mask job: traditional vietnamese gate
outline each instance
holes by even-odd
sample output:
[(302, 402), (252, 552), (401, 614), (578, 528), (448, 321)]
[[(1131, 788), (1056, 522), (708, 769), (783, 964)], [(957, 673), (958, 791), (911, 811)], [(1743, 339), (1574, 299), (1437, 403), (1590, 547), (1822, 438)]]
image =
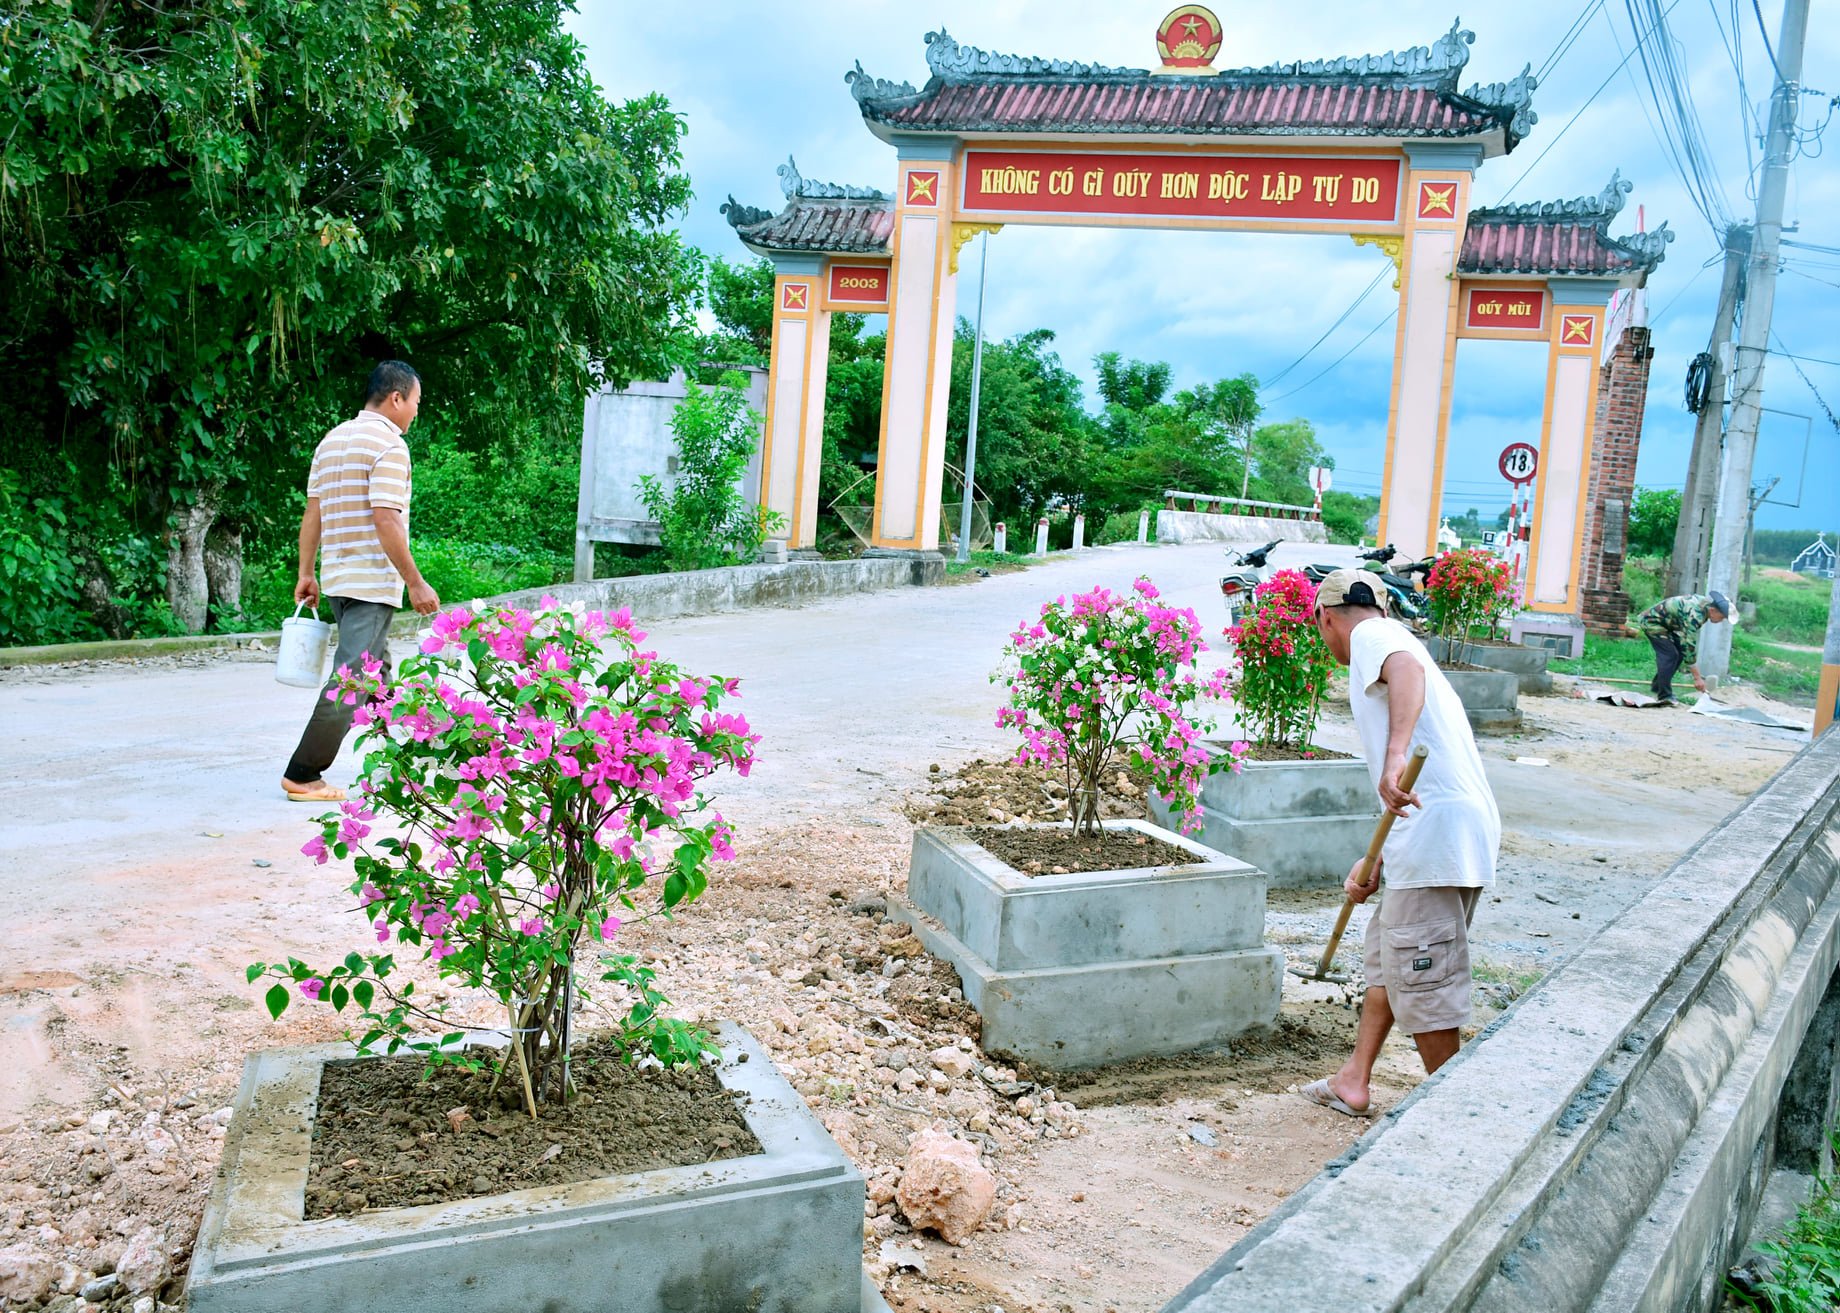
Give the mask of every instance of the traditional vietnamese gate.
[(1011, 225), (1067, 225), (1344, 234), (1392, 259), (1400, 301), (1378, 536), (1416, 557), (1435, 549), (1458, 339), (1501, 338), (1545, 343), (1549, 361), (1527, 594), (1529, 610), (1576, 618), (1580, 610), (1580, 554), (1606, 305), (1617, 287), (1641, 285), (1662, 259), (1667, 229), (1612, 240), (1607, 230), (1631, 184), (1616, 180), (1594, 199), (1471, 210), (1471, 181), (1484, 160), (1510, 152), (1532, 127), (1532, 75), (1457, 91), (1473, 34), (1455, 27), (1431, 46), (1380, 55), (1216, 71), (1222, 25), (1206, 8), (1184, 4), (1157, 31), (1162, 66), (1150, 71), (987, 53), (929, 32), (925, 87), (846, 73), (866, 126), (897, 150), (895, 192), (808, 182), (790, 161), (778, 169), (787, 203), (777, 215), (730, 200), (722, 209), (746, 246), (773, 261), (776, 278), (771, 370), (761, 483), (763, 505), (785, 517), (790, 548), (810, 548), (814, 537), (830, 314), (841, 311), (887, 312), (888, 335), (871, 546), (877, 552), (937, 551), (959, 251), (972, 236)]

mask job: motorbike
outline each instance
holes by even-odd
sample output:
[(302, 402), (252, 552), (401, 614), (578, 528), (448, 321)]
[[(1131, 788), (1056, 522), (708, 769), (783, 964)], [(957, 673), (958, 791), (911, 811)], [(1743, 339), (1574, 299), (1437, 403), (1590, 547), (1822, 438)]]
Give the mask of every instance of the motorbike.
[(1220, 579), (1220, 586), (1228, 616), (1229, 627), (1240, 623), (1240, 613), (1253, 597), (1254, 591), (1269, 575), (1269, 556), (1282, 540), (1275, 540), (1252, 550), (1229, 551), (1227, 555), (1228, 563), (1237, 568)]
[[(1397, 618), (1408, 621), (1422, 620), (1428, 613), (1428, 602), (1423, 587), (1423, 578), (1435, 563), (1435, 558), (1429, 557), (1411, 563), (1396, 571), (1386, 568), (1396, 554), (1396, 549), (1391, 543), (1356, 555), (1364, 564), (1359, 568), (1377, 574), (1388, 592), (1390, 612)], [(1317, 564), (1304, 568), (1305, 575), (1318, 585), (1338, 567), (1330, 565)]]

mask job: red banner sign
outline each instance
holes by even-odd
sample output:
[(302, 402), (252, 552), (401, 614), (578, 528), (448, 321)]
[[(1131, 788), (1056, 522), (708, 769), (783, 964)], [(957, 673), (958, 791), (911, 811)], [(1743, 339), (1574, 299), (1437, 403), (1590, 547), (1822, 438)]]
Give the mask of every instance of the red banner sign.
[(832, 265), (829, 269), (827, 297), (830, 302), (885, 307), (889, 296), (890, 268), (885, 265)]
[(965, 157), (962, 208), (967, 211), (1030, 214), (1291, 220), (1348, 223), (1395, 223), (1398, 219), (1402, 165), (1398, 158), (1200, 154), (1116, 154), (972, 150)]
[(1465, 327), (1472, 329), (1517, 329), (1537, 332), (1542, 330), (1545, 322), (1545, 293), (1538, 290), (1501, 289), (1486, 287), (1470, 287), (1466, 291)]

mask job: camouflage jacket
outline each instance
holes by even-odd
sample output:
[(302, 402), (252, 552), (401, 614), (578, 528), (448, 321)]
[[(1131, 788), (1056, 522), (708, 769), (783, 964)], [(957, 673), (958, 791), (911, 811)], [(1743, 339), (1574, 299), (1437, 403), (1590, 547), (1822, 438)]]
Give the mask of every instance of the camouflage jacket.
[(1646, 636), (1673, 639), (1681, 649), (1683, 663), (1689, 666), (1696, 664), (1698, 631), (1708, 622), (1709, 595), (1684, 595), (1666, 598), (1642, 613), (1636, 624)]

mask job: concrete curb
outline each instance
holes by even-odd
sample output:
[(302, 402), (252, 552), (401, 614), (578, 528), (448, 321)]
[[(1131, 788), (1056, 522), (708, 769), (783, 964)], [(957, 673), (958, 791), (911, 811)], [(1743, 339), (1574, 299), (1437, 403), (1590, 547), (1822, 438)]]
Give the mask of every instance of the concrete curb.
[(1167, 1304), (1165, 1313), (1237, 1313), (1271, 1309), (1435, 1312), (1542, 1309), (1542, 1313), (1704, 1312), (1718, 1306), (1721, 1274), (1742, 1247), (1777, 1145), (1777, 1106), (1795, 1072), (1817, 1083), (1823, 1123), (1834, 1114), (1832, 1033), (1810, 1026), (1840, 962), (1840, 737), (1813, 744), (1684, 858), (1650, 892), (1582, 948), (1358, 1143)]
[(5, 648), (0, 648), (0, 667), (7, 667), (124, 659), (138, 659), (198, 651), (243, 648), (258, 640), (272, 649), (280, 640), (280, 631), (260, 631), (217, 635), (173, 636), (145, 639), (113, 640)]
[[(636, 616), (656, 620), (764, 606), (787, 605), (897, 587), (938, 585), (944, 578), (944, 558), (935, 552), (907, 556), (830, 561), (792, 561), (776, 565), (754, 565), (598, 580), (583, 584), (561, 584), (478, 599), (488, 604), (533, 607), (546, 595), (565, 603), (581, 600), (598, 609), (630, 608)], [(248, 633), (167, 637), (8, 648), (0, 648), (0, 667), (121, 659), (143, 659), (185, 652), (241, 648), (259, 639), (272, 649), (279, 640), (279, 630)], [(412, 612), (402, 612), (392, 624), (391, 636), (403, 640), (417, 634), (427, 621)]]

